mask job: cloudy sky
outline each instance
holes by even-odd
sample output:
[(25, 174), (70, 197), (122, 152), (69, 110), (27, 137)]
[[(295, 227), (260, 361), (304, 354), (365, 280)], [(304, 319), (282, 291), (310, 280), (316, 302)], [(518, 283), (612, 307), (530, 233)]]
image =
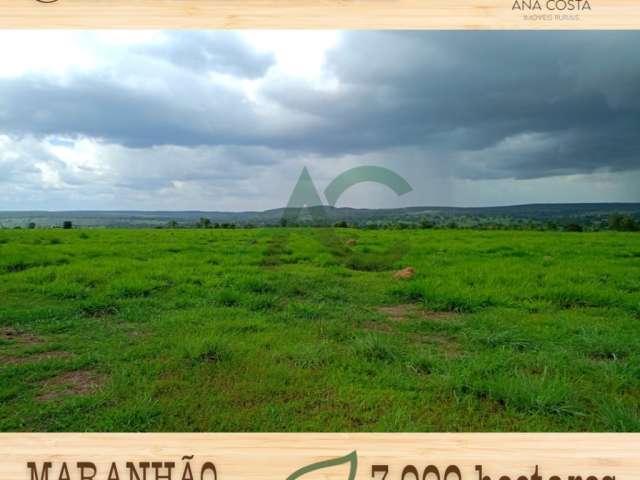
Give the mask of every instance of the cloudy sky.
[(261, 210), (283, 206), (305, 165), (320, 191), (338, 174), (357, 165), (383, 165), (406, 177), (414, 191), (399, 198), (381, 185), (365, 184), (354, 187), (339, 199), (338, 206), (389, 207), (416, 205), (484, 206), (542, 202), (640, 201), (640, 32), (230, 32), (210, 31), (132, 32), (0, 32), (0, 210), (30, 209)]

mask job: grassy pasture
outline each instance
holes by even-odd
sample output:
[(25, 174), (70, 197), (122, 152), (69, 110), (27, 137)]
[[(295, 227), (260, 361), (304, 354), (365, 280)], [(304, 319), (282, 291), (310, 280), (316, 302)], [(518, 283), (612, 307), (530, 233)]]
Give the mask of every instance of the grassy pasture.
[[(640, 235), (631, 233), (572, 233), (445, 230), (375, 231), (340, 229), (341, 242), (326, 243), (319, 229), (275, 229), (237, 230), (0, 230), (0, 431), (565, 431), (640, 430)], [(394, 280), (393, 271), (408, 266), (416, 268), (415, 278)], [(401, 245), (402, 257), (385, 254), (387, 245)], [(344, 247), (341, 240), (358, 239), (355, 247)]]

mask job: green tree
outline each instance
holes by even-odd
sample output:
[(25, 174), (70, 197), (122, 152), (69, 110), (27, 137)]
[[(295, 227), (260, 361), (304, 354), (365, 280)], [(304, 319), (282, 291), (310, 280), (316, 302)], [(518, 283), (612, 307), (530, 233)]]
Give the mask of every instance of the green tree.
[(634, 218), (628, 215), (618, 214), (620, 213), (615, 213), (608, 216), (608, 227), (610, 230), (623, 231), (633, 231), (638, 230), (638, 225)]
[(203, 217), (201, 217), (197, 223), (197, 225), (196, 223), (197, 228), (211, 228), (211, 223), (210, 219)]
[(422, 217), (419, 224), (421, 229), (428, 229), (433, 228), (433, 224), (425, 217)]
[(583, 227), (579, 224), (575, 223), (570, 223), (565, 226), (565, 231), (570, 232), (581, 232), (583, 231)]

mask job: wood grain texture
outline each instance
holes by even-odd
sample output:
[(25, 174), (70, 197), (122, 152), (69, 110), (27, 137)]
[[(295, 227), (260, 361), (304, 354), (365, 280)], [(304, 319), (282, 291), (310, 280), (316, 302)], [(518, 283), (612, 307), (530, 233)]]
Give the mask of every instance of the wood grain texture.
[[(297, 469), (311, 463), (345, 455), (356, 450), (358, 455), (358, 472), (355, 479), (372, 478), (371, 469), (372, 464), (389, 464), (388, 480), (400, 480), (404, 466), (415, 465), (419, 472), (432, 463), (442, 471), (449, 465), (459, 465), (463, 480), (478, 480), (474, 465), (483, 465), (483, 473), (495, 480), (507, 474), (514, 480), (520, 475), (531, 476), (536, 464), (544, 480), (555, 474), (565, 480), (570, 475), (595, 476), (600, 480), (608, 474), (619, 480), (640, 480), (640, 434), (634, 434), (0, 434), (0, 479), (5, 480), (29, 480), (27, 462), (55, 462), (48, 478), (57, 480), (61, 461), (69, 462), (72, 480), (79, 478), (75, 470), (77, 461), (95, 462), (98, 472), (94, 480), (107, 480), (110, 463), (115, 461), (120, 469), (128, 461), (173, 461), (177, 464), (174, 478), (179, 479), (184, 467), (182, 455), (193, 455), (194, 469), (203, 462), (210, 461), (216, 465), (219, 480), (284, 480)], [(309, 474), (305, 479), (346, 479), (346, 468), (333, 467), (318, 475)], [(121, 470), (120, 479), (130, 478)], [(408, 475), (404, 480), (414, 480), (414, 476)], [(154, 476), (148, 475), (146, 480), (153, 480)]]
[[(383, 29), (618, 29), (640, 28), (640, 2), (636, 0), (589, 0), (591, 10), (579, 13), (579, 20), (559, 20), (553, 19), (534, 21), (523, 20), (524, 12), (512, 10), (513, 0), (59, 0), (54, 3), (46, 4), (33, 0), (0, 0), (0, 28), (288, 28)], [(543, 6), (547, 0), (539, 0)], [(550, 13), (536, 11), (527, 13)], [(577, 13), (565, 11), (556, 13)]]

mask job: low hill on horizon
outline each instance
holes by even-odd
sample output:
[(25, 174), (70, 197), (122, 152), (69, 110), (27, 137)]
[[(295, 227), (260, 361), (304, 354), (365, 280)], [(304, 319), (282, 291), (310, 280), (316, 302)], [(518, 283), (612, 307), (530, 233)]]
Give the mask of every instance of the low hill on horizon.
[[(628, 215), (640, 220), (640, 203), (569, 203), (565, 204), (533, 204), (487, 207), (458, 207), (424, 206), (384, 209), (367, 209), (344, 207), (324, 207), (327, 217), (333, 222), (342, 221), (359, 226), (388, 224), (401, 222), (416, 223), (426, 220), (434, 225), (444, 225), (455, 223), (460, 226), (471, 226), (487, 224), (513, 224), (554, 222), (560, 224), (573, 222), (584, 223), (605, 222), (610, 214), (618, 213)], [(117, 211), (0, 211), (0, 227), (6, 228), (25, 227), (32, 223), (41, 228), (61, 226), (64, 221), (72, 221), (74, 226), (91, 227), (145, 228), (165, 226), (171, 222), (183, 227), (194, 226), (202, 218), (206, 218), (213, 224), (233, 224), (239, 226), (272, 226), (280, 224), (285, 208), (260, 211), (231, 212), (217, 211), (137, 211), (133, 210)], [(314, 224), (309, 212), (306, 208), (301, 213), (297, 222), (303, 225)]]

